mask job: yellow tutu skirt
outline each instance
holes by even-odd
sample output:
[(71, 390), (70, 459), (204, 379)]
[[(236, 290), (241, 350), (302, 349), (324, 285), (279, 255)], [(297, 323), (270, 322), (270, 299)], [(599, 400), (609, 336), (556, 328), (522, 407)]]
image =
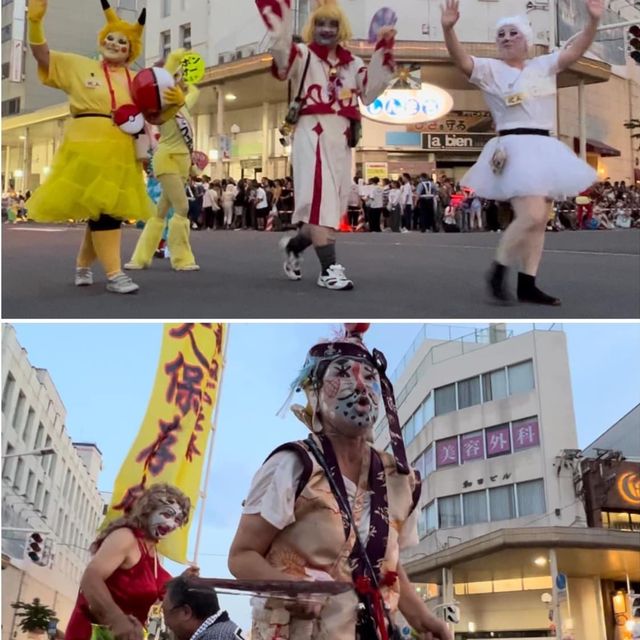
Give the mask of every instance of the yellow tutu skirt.
[(153, 171), (156, 176), (160, 176), (164, 174), (175, 174), (179, 175), (186, 180), (189, 176), (191, 165), (191, 157), (189, 153), (170, 153), (162, 144), (161, 140), (153, 156)]
[(145, 220), (154, 215), (155, 205), (146, 192), (141, 164), (136, 160), (134, 139), (114, 125), (110, 119), (98, 117), (89, 117), (69, 120), (62, 144), (54, 158), (50, 174), (44, 183), (35, 190), (27, 205), (28, 217), (39, 222), (65, 222), (70, 219), (77, 220), (98, 219), (102, 213), (123, 220)]

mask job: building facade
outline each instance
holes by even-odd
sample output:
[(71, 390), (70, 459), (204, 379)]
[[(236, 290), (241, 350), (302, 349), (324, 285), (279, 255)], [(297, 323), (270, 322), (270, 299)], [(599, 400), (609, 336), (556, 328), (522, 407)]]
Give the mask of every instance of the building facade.
[[(237, 0), (231, 13), (225, 0), (161, 0), (149, 4), (145, 43), (146, 65), (152, 64), (177, 47), (190, 48), (204, 57), (207, 67), (199, 102), (195, 108), (196, 148), (208, 154), (212, 162), (206, 172), (221, 177), (282, 177), (290, 172), (289, 148), (280, 145), (278, 129), (287, 110), (287, 83), (278, 82), (270, 75), (269, 37), (252, 0)], [(394, 177), (405, 171), (413, 174), (432, 171), (458, 179), (477, 158), (485, 142), (492, 136), (492, 123), (481, 95), (452, 65), (443, 43), (438, 4), (406, 0), (393, 4), (398, 15), (396, 59), (415, 82), (433, 84), (453, 97), (453, 109), (448, 115), (426, 124), (392, 124), (365, 119), (362, 138), (355, 151), (353, 171), (366, 177), (370, 168)], [(640, 112), (640, 66), (625, 58), (623, 31), (605, 31), (604, 43), (593, 46), (594, 55), (583, 59), (559, 76), (556, 136), (577, 152), (580, 139), (584, 140), (584, 157), (596, 168), (601, 179), (640, 181), (640, 156), (624, 123)], [(43, 118), (11, 116), (3, 126), (3, 151), (8, 180), (17, 171), (34, 176), (28, 184), (41, 180), (48, 157), (40, 152), (21, 169), (25, 156), (19, 149), (32, 137), (44, 132), (58, 140), (60, 133), (54, 125), (67, 114), (56, 110), (41, 113)], [(582, 7), (570, 0), (527, 2), (526, 11), (535, 33), (535, 54), (544, 53), (562, 44), (585, 22)], [(472, 55), (495, 56), (493, 28), (499, 17), (521, 13), (526, 9), (520, 0), (480, 1), (465, 7), (456, 31)], [(367, 61), (373, 49), (367, 40), (370, 19), (382, 3), (346, 0), (342, 4), (352, 26), (354, 38), (349, 47)], [(309, 0), (293, 0), (296, 28), (299, 33), (309, 13)], [(635, 8), (622, 4), (618, 14), (607, 15), (608, 23), (638, 17)], [(129, 0), (126, 4), (139, 10), (141, 2)]]
[[(21, 636), (10, 604), (18, 600), (30, 602), (37, 597), (57, 612), (61, 629), (65, 628), (75, 601), (82, 573), (90, 557), (88, 549), (103, 515), (103, 502), (96, 485), (102, 464), (101, 453), (93, 443), (72, 443), (65, 426), (66, 409), (47, 370), (34, 367), (18, 341), (14, 327), (4, 323), (2, 331), (2, 583), (2, 640)], [(51, 542), (51, 554), (47, 566), (38, 566), (25, 556), (25, 544), (30, 532), (38, 532)], [(53, 454), (42, 456), (28, 454), (43, 449), (53, 449)]]
[[(400, 421), (409, 459), (423, 476), (419, 521), (419, 545), (405, 553), (404, 566), (419, 592), (435, 610), (454, 603), (460, 609), (460, 622), (455, 626), (456, 638), (536, 638), (555, 630), (558, 636), (597, 640), (607, 637), (607, 618), (602, 598), (602, 579), (621, 579), (638, 571), (634, 542), (626, 532), (588, 529), (585, 509), (576, 486), (580, 455), (577, 439), (565, 334), (559, 330), (529, 330), (516, 336), (501, 324), (456, 340), (438, 341), (422, 336), (394, 382)], [(389, 446), (385, 420), (376, 426), (376, 446), (383, 448)], [(565, 588), (558, 588), (558, 576), (564, 576)]]

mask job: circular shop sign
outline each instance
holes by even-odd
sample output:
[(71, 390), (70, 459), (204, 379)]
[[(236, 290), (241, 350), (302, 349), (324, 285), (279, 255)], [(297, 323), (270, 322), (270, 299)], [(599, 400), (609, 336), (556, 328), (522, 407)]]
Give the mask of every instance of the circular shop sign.
[(360, 111), (363, 116), (373, 120), (389, 124), (412, 124), (430, 121), (440, 118), (451, 110), (453, 106), (453, 98), (448, 92), (438, 86), (423, 83), (420, 90), (408, 89), (390, 89), (386, 91), (367, 107), (360, 101)]

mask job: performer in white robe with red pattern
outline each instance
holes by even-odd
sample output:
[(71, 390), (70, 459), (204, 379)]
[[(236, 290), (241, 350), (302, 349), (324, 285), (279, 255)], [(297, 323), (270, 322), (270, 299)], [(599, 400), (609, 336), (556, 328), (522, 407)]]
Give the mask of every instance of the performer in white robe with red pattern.
[(295, 197), (294, 222), (302, 223), (297, 236), (284, 238), (282, 244), (286, 254), (284, 273), (292, 280), (301, 280), (300, 264), (302, 252), (313, 243), (322, 268), (317, 285), (334, 290), (352, 289), (354, 283), (346, 277), (343, 267), (335, 262), (335, 232), (346, 209), (352, 178), (351, 171), (352, 151), (360, 126), (359, 97), (366, 104), (372, 103), (385, 89), (393, 78), (394, 70), (393, 49), (395, 30), (389, 27), (380, 29), (376, 46), (368, 67), (357, 57), (351, 54), (342, 44), (352, 36), (346, 16), (334, 0), (324, 0), (312, 13), (303, 32), (304, 43), (295, 43), (293, 39), (293, 16), (288, 0), (256, 0), (262, 16), (274, 39), (271, 49), (273, 60), (272, 73), (280, 80), (290, 80), (294, 99), (300, 90), (300, 116), (292, 136), (292, 157)]

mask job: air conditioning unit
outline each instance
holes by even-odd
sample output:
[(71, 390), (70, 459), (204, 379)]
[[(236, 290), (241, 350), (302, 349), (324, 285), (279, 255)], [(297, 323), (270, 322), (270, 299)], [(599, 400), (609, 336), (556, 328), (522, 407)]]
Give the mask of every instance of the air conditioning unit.
[(235, 58), (235, 52), (229, 52), (222, 52), (218, 54), (218, 64), (222, 64), (230, 62), (234, 60)]
[(258, 52), (259, 43), (251, 43), (237, 48), (235, 53), (236, 59), (240, 59), (250, 57), (256, 55)]

